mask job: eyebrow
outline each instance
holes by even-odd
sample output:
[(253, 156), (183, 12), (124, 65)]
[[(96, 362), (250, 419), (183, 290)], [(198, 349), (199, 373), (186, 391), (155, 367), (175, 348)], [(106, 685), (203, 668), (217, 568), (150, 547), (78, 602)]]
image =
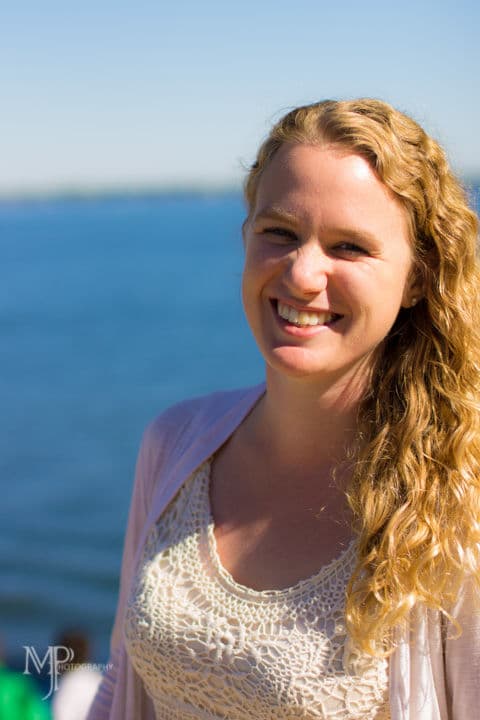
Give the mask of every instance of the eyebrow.
[[(362, 229), (350, 227), (335, 227), (327, 233), (331, 236), (343, 239), (347, 238), (361, 242), (378, 243), (379, 241), (377, 237), (366, 229)], [(277, 206), (268, 206), (255, 213), (254, 221), (259, 221), (274, 220), (291, 224), (297, 224), (298, 220), (296, 215)]]
[(294, 214), (282, 209), (277, 206), (269, 206), (264, 208), (263, 208), (257, 213), (255, 213), (254, 218), (256, 220), (276, 220), (294, 223), (298, 220)]

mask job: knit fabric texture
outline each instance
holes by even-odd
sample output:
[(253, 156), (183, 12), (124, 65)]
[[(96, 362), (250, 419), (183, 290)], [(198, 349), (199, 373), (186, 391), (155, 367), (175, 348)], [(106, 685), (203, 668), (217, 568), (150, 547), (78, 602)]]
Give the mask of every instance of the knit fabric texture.
[(345, 590), (355, 563), (354, 542), (336, 559), (323, 567), (314, 575), (286, 589), (257, 591), (238, 584), (221, 564), (217, 552), (209, 497), (210, 463), (208, 459), (186, 482), (149, 533), (127, 607), (124, 629), (127, 649), (132, 663), (154, 704), (157, 720), (253, 720), (290, 720), (294, 718), (320, 718), (340, 720), (388, 720), (388, 661), (365, 655), (352, 646), (347, 636), (344, 619)]

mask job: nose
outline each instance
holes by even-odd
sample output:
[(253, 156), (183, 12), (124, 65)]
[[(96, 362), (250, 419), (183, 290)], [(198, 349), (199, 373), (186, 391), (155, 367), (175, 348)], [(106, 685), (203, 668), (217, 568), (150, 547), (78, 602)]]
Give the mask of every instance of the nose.
[(289, 259), (289, 264), (285, 279), (290, 291), (299, 294), (317, 294), (325, 290), (327, 286), (331, 260), (325, 253), (323, 248), (316, 242), (311, 242), (301, 245)]

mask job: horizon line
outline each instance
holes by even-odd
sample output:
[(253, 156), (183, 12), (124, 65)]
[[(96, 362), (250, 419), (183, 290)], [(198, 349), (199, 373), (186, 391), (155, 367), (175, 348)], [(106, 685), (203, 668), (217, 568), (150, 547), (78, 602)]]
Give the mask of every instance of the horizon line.
[[(231, 180), (227, 181), (199, 182), (192, 181), (164, 183), (159, 182), (125, 183), (71, 183), (43, 185), (34, 185), (22, 187), (0, 188), (0, 202), (6, 201), (72, 199), (84, 200), (104, 198), (139, 197), (177, 195), (187, 195), (242, 194), (243, 190), (241, 181)], [(480, 195), (480, 171), (458, 176), (467, 191), (474, 190), (477, 202)]]
[(106, 197), (150, 196), (190, 194), (230, 194), (243, 192), (241, 182), (230, 180), (231, 181), (207, 182), (197, 182), (193, 181), (162, 183), (149, 182), (131, 183), (115, 183), (111, 182), (101, 183), (68, 183), (41, 185), (19, 186), (0, 188), (0, 201), (12, 200), (73, 199), (84, 199)]

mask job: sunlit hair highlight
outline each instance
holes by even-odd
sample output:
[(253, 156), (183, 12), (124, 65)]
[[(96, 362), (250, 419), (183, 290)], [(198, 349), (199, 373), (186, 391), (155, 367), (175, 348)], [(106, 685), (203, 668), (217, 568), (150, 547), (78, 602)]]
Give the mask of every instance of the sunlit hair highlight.
[(287, 143), (339, 146), (364, 157), (405, 208), (409, 222), (415, 263), (423, 284), (422, 298), (413, 308), (402, 309), (379, 354), (368, 391), (359, 410), (358, 437), (352, 453), (354, 471), (347, 493), (359, 536), (359, 560), (347, 591), (346, 616), (351, 637), (366, 651), (378, 655), (394, 648), (392, 629), (406, 621), (411, 608), (419, 603), (448, 615), (465, 575), (471, 575), (480, 585), (480, 331), (480, 275), (477, 251), (478, 221), (462, 187), (449, 168), (444, 151), (415, 121), (383, 102), (371, 98), (347, 101), (324, 101), (292, 110), (275, 125), (262, 146), (245, 182), (245, 196), (249, 212), (253, 209), (262, 173), (280, 147)]

